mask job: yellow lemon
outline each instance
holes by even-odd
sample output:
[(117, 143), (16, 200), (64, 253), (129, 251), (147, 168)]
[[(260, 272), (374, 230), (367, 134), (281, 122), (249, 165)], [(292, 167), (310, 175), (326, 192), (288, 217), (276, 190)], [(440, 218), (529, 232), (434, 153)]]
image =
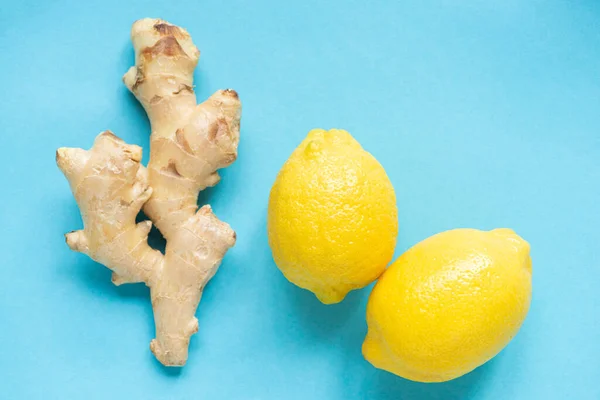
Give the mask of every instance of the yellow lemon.
[(373, 156), (362, 149), (359, 143), (346, 131), (334, 129), (328, 131), (313, 129), (290, 157), (278, 175), (270, 194), (268, 213), (268, 237), (275, 262), (288, 280), (297, 285), (311, 291), (325, 304), (340, 302), (350, 290), (361, 288), (372, 282), (383, 272), (393, 256), (398, 229), (396, 201), (393, 187), (383, 168)]
[(363, 346), (364, 357), (375, 366), (411, 380), (425, 382), (439, 382), (454, 379), (467, 373), (488, 361), (502, 350), (517, 333), (528, 312), (531, 296), (531, 259), (529, 253), (529, 244), (509, 229), (498, 229), (487, 232), (471, 229), (457, 229), (438, 234), (419, 243), (402, 255), (381, 277), (370, 296), (367, 311), (368, 333)]

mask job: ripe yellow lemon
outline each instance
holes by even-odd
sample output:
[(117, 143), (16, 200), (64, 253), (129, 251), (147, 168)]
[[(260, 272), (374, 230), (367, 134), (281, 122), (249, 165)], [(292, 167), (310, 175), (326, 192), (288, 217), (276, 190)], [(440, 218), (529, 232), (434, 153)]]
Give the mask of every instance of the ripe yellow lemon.
[(438, 382), (450, 380), (465, 374), (488, 361), (502, 350), (517, 333), (528, 312), (531, 296), (531, 259), (529, 253), (529, 244), (510, 229), (498, 229), (487, 232), (471, 229), (457, 229), (438, 234), (419, 243), (402, 255), (381, 277), (370, 296), (367, 309), (368, 334), (363, 345), (363, 355), (375, 366), (411, 380), (425, 382)]
[(362, 149), (359, 143), (346, 131), (335, 129), (327, 131), (318, 129), (310, 131), (308, 136), (293, 153), (280, 171), (271, 191), (268, 210), (268, 237), (275, 262), (288, 280), (301, 287), (310, 290), (324, 303), (328, 304), (340, 302), (350, 290), (361, 288), (372, 282), (383, 272), (393, 256), (398, 228), (395, 192), (385, 170), (373, 156)]

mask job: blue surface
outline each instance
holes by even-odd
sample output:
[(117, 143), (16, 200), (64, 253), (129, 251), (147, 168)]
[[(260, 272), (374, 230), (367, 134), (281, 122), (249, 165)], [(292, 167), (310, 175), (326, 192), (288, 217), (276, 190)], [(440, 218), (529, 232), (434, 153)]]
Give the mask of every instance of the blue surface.
[[(193, 1), (3, 1), (0, 13), (1, 149), (0, 230), (0, 398), (5, 399), (511, 399), (600, 399), (600, 258), (600, 1), (564, 1), (322, 1), (270, 2), (265, 0)], [(370, 288), (351, 294), (341, 305), (323, 306), (310, 294), (289, 284), (274, 266), (267, 243), (265, 222), (268, 193), (280, 166), (312, 127), (348, 129), (385, 167), (397, 190), (400, 229), (397, 254), (433, 233), (456, 227), (512, 227), (532, 244), (534, 297), (528, 318), (517, 338), (494, 360), (461, 379), (441, 384), (419, 384), (374, 369), (361, 357), (360, 348), (366, 330), (365, 307)], [(108, 270), (67, 248), (62, 235), (82, 225), (67, 183), (53, 162), (55, 149), (62, 146), (90, 147), (96, 134), (109, 128), (128, 142), (142, 145), (148, 155), (148, 122), (142, 109), (121, 83), (121, 77), (134, 60), (128, 33), (133, 20), (156, 15), (188, 28), (203, 54), (195, 77), (200, 100), (219, 88), (233, 87), (240, 93), (244, 106), (239, 160), (223, 173), (223, 182), (202, 197), (237, 230), (238, 242), (205, 292), (199, 311), (200, 332), (193, 337), (189, 365), (180, 371), (163, 368), (153, 358), (147, 346), (154, 334), (147, 288), (142, 286), (112, 287)]]

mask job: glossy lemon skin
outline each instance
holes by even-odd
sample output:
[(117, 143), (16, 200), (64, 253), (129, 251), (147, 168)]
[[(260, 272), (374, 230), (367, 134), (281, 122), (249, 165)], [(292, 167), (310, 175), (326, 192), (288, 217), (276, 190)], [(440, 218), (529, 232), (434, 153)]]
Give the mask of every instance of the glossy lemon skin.
[(382, 275), (370, 296), (367, 309), (368, 334), (363, 345), (363, 355), (374, 366), (411, 380), (425, 382), (442, 382), (462, 376), (488, 361), (501, 351), (517, 333), (527, 314), (530, 305), (532, 269), (528, 243), (510, 229), (498, 229), (487, 232), (471, 229), (457, 229), (438, 234), (419, 243), (405, 253)]
[(340, 302), (350, 290), (361, 288), (371, 283), (383, 272), (393, 256), (398, 229), (395, 191), (384, 169), (371, 154), (363, 150), (359, 143), (346, 131), (335, 129), (327, 131), (317, 129), (312, 131), (293, 153), (280, 171), (271, 191), (268, 210), (268, 238), (275, 262), (288, 280), (301, 287), (310, 290), (324, 303), (328, 304)]

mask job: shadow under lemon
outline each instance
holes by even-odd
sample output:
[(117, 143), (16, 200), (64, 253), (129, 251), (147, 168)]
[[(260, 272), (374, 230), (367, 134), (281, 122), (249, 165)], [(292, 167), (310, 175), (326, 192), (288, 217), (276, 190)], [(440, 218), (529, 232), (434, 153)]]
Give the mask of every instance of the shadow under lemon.
[(467, 374), (453, 380), (439, 383), (423, 383), (408, 380), (382, 370), (378, 370), (363, 382), (363, 392), (366, 398), (374, 400), (394, 400), (398, 399), (407, 400), (468, 400), (478, 398), (478, 395), (485, 385), (487, 379), (492, 372), (498, 360), (503, 355), (501, 353), (485, 364), (479, 367)]

